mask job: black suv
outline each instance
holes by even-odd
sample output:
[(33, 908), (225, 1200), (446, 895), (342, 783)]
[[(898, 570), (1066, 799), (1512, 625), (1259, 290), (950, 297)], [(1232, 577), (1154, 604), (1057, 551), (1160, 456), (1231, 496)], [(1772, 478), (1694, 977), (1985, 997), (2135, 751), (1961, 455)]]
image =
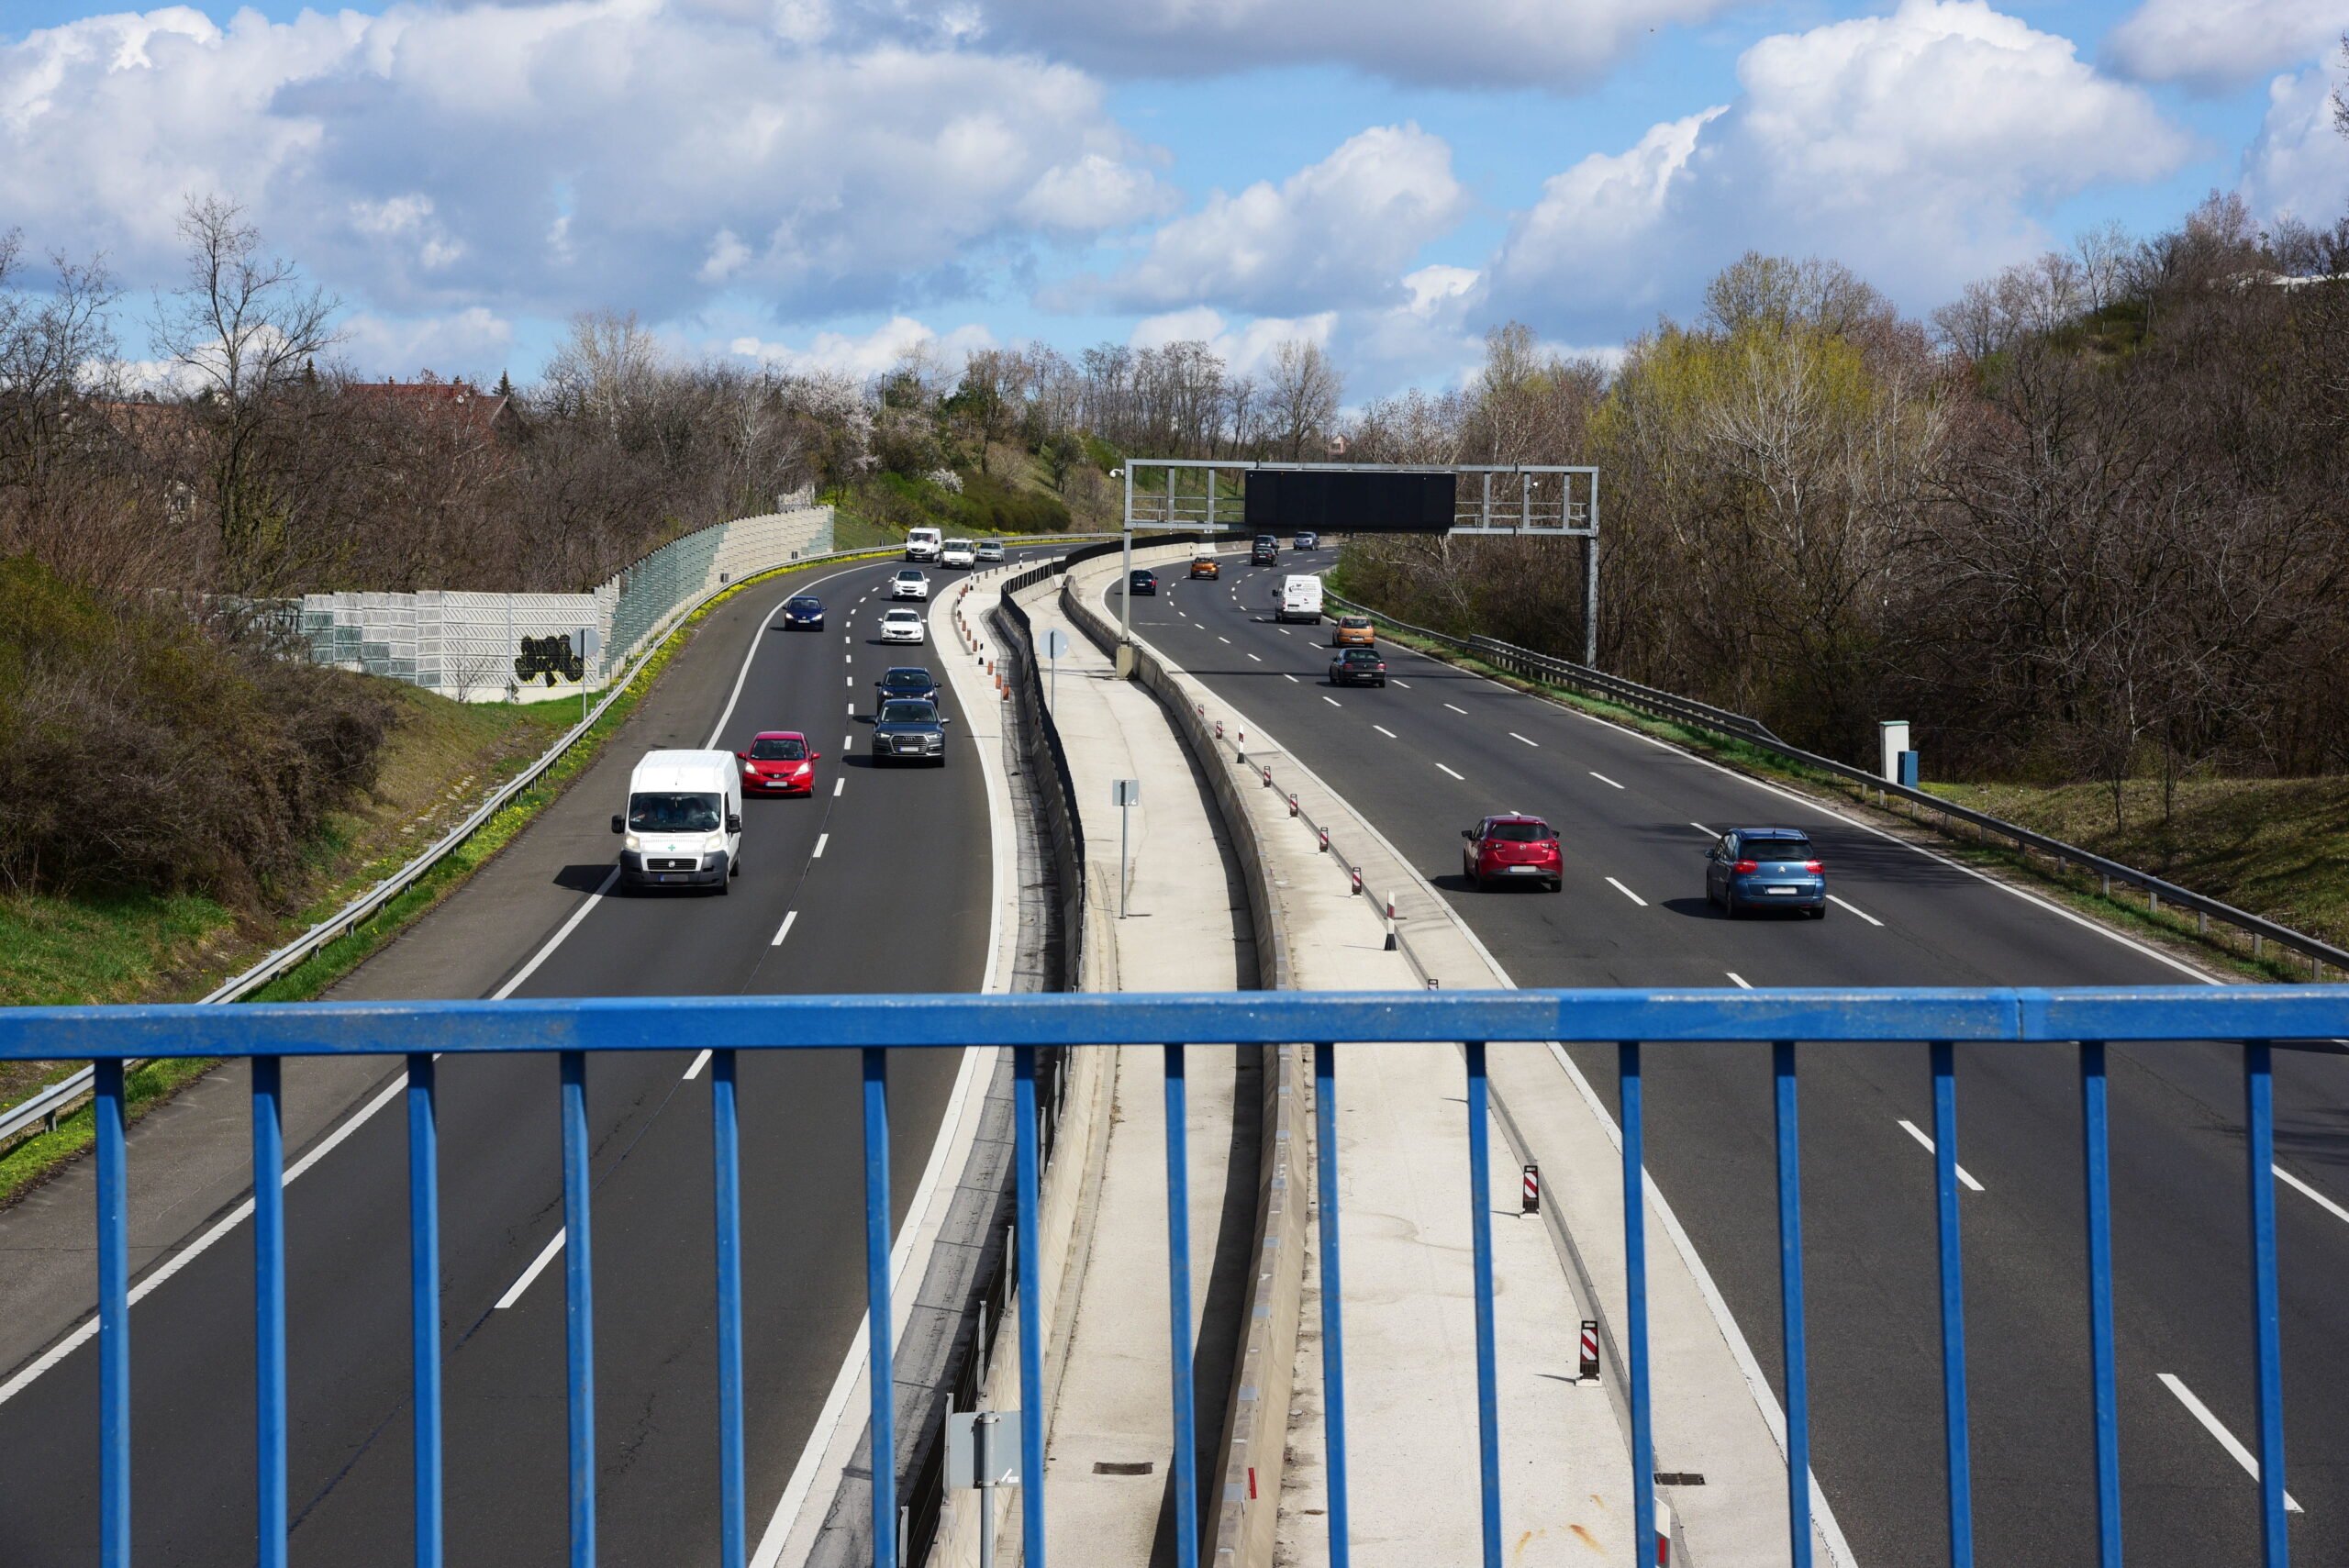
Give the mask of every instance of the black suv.
[(876, 683), (876, 705), (884, 705), (894, 699), (910, 699), (935, 702), (939, 695), (938, 682), (925, 667), (896, 667), (885, 671)]
[(1254, 538), (1251, 559), (1253, 565), (1275, 565), (1278, 561), (1278, 545), (1276, 538), (1271, 535), (1264, 535)]
[(1387, 680), (1386, 663), (1374, 648), (1349, 647), (1341, 650), (1331, 661), (1328, 677), (1332, 685), (1364, 684), (1385, 687)]
[(934, 702), (894, 698), (882, 706), (874, 727), (871, 752), (875, 761), (923, 761), (944, 764), (944, 726), (952, 719), (940, 714)]

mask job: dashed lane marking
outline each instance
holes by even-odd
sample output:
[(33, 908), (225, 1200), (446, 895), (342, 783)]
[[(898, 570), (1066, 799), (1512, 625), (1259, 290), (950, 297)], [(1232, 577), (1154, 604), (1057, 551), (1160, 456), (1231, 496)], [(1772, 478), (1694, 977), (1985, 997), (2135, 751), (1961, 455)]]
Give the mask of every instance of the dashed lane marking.
[(1648, 902), (1612, 876), (1607, 876), (1605, 880), (1638, 906), (1643, 907), (1648, 906)]
[(1295, 684), (1300, 684), (1294, 675), (1284, 673), (1284, 678)]
[[(1934, 1140), (1914, 1123), (1905, 1118), (1900, 1118), (1898, 1123), (1908, 1134), (1930, 1153), (1935, 1151)], [(1987, 1189), (1960, 1164), (1954, 1168), (1959, 1181), (1970, 1190), (1979, 1193)]]
[(1828, 894), (1829, 900), (1874, 927), (1881, 928), (1885, 923), (1838, 896)]
[(787, 912), (776, 933), (771, 941), (771, 947), (780, 947), (796, 920), (796, 909)]
[(1619, 790), (1626, 787), (1603, 774), (1591, 771), (1589, 775)]
[(1336, 699), (1324, 695), (1321, 699), (1331, 706), (1342, 706)]
[(1453, 711), (1464, 715), (1468, 711), (1447, 702), (1442, 705)]
[(683, 1076), (685, 1081), (694, 1081), (712, 1059), (713, 1051), (708, 1048), (703, 1048), (696, 1056)]
[(1385, 727), (1374, 724), (1373, 728), (1389, 738), (1397, 738), (1395, 732), (1388, 730)]
[(1532, 740), (1516, 732), (1508, 732), (1509, 736), (1531, 747), (1539, 747), (1540, 743)]
[(819, 833), (811, 852), (811, 858), (821, 858), (828, 844), (829, 833)]
[[(2256, 1483), (2260, 1475), (2259, 1462), (2249, 1451), (2179, 1379), (2170, 1373), (2157, 1373), (2159, 1379)], [(2284, 1502), (2288, 1512), (2305, 1512), (2288, 1492)]]
[(1735, 972), (1724, 972), (1729, 979), (1738, 987), (1743, 989), (1753, 989), (1753, 984)]
[(1261, 657), (1251, 652), (1247, 654), (1247, 657), (1255, 662), (1262, 662)]
[(1444, 764), (1439, 762), (1435, 764), (1438, 768), (1455, 779), (1464, 782), (1464, 776)]
[(836, 798), (840, 797), (844, 790), (845, 779), (841, 777), (836, 779), (833, 795)]

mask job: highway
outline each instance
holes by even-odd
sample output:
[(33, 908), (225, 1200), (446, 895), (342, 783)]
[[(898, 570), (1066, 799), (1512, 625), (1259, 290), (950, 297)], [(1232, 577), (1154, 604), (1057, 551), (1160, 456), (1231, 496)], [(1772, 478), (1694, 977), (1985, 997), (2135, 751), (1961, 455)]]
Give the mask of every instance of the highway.
[[(1161, 569), (1162, 595), (1133, 600), (1135, 631), (1201, 679), (1350, 801), (1431, 880), (1521, 985), (2177, 984), (2194, 978), (2158, 955), (1858, 824), (1677, 751), (1387, 644), (1387, 689), (1329, 686), (1330, 627), (1275, 626), (1269, 611), (1279, 577), (1330, 565), (1330, 554), (1285, 555), (1279, 567), (1254, 570), (1228, 558), (1221, 582), (1183, 580), (1180, 563)], [(2240, 1051), (2213, 1044), (2113, 1050), (2111, 1150), (2125, 1544), (2130, 1562), (2194, 1568), (2258, 1561), (2255, 1485), (2211, 1427), (2255, 1442)], [(1948, 1562), (1932, 1164), (1930, 1086), (1924, 1047), (1809, 1048), (1801, 1057), (1804, 1197), (1815, 1471), (1858, 1560), (1872, 1568)], [(1977, 1186), (1963, 1197), (1977, 1561), (2000, 1564), (2087, 1564), (2097, 1560), (2076, 1053), (1991, 1047), (1959, 1051), (1960, 1163)], [(2277, 1051), (2278, 1160), (2304, 1189), (2278, 1183), (2287, 1441), (2296, 1561), (2349, 1562), (2349, 1426), (2337, 1414), (2349, 1363), (2349, 1061), (2335, 1053)], [(1687, 1229), (1775, 1385), (1781, 1354), (1769, 1054), (1763, 1046), (1655, 1047), (1647, 1053), (1649, 1167)], [(1701, 854), (1720, 829), (1783, 824), (1811, 832), (1840, 904), (1823, 919), (1727, 919), (1704, 901)], [(1460, 829), (1499, 810), (1536, 813), (1559, 828), (1568, 874), (1561, 895), (1522, 886), (1475, 893), (1460, 876)], [(1576, 1060), (1612, 1109), (1616, 1077), (1612, 1049), (1587, 1048)]]
[[(337, 995), (563, 996), (979, 990), (988, 960), (992, 829), (979, 760), (952, 731), (945, 768), (874, 767), (863, 753), (874, 680), (891, 663), (939, 664), (945, 651), (878, 645), (889, 562), (812, 569), (759, 584), (718, 610), (586, 774), (475, 879)], [(440, 1066), (449, 1560), (453, 1564), (561, 1562), (566, 1528), (563, 1284), (556, 1062), (550, 1057), (454, 1060)], [(707, 1073), (691, 1038), (668, 1053), (590, 1058), (601, 1557), (614, 1564), (715, 1561), (718, 1517)], [(288, 1189), (293, 1551), (302, 1561), (389, 1567), (412, 1562), (405, 1119), (396, 1093)], [(863, 1308), (862, 1147), (852, 1055), (746, 1053), (740, 1068), (751, 1540), (759, 1539), (846, 1353)], [(230, 1566), (254, 1558), (250, 1226), (204, 1251), (133, 1311), (134, 1540), (141, 1563)], [(813, 798), (746, 800), (743, 869), (729, 895), (599, 895), (616, 860), (608, 825), (636, 757), (657, 745), (741, 747), (762, 728), (801, 728), (822, 755)], [(0, 1408), (0, 1563), (20, 1568), (87, 1563), (96, 1543), (96, 1359), (85, 1344)], [(952, 1052), (907, 1052), (892, 1060), (894, 1189), (900, 1217), (923, 1169), (959, 1064)], [(785, 632), (774, 622), (784, 598), (810, 586), (831, 606), (824, 632)]]

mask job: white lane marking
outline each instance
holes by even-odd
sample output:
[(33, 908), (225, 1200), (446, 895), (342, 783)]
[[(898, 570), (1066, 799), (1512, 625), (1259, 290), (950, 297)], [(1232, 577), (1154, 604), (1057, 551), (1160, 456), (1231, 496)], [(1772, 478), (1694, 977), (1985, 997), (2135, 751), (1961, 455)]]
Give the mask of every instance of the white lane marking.
[(1516, 732), (1508, 732), (1509, 736), (1531, 747), (1538, 748), (1540, 743), (1532, 740)]
[(1454, 712), (1464, 715), (1468, 711), (1446, 701), (1443, 706)]
[(1605, 880), (1634, 903), (1642, 907), (1648, 906), (1648, 902), (1612, 876), (1607, 876)]
[(1398, 679), (1391, 681), (1393, 684), (1403, 689), (1410, 689), (1408, 684)]
[(821, 858), (828, 842), (829, 833), (819, 833), (818, 837), (811, 853), (811, 858)]
[(1397, 738), (1394, 732), (1374, 723), (1373, 728), (1389, 738)]
[[(764, 647), (763, 639), (754, 639), (746, 653), (731, 693), (704, 749), (716, 749), (737, 705), (747, 680), (750, 668)], [(761, 629), (764, 631), (790, 596), (807, 592), (835, 578), (848, 574), (858, 568), (844, 568), (797, 585), (762, 617)]]
[(1619, 789), (1623, 789), (1625, 786), (1603, 774), (1591, 771), (1590, 775), (1603, 783)]
[(852, 653), (848, 653), (844, 655), (844, 663), (852, 663), (853, 660)]
[(2271, 1167), (2275, 1175), (2340, 1219), (2349, 1223), (2349, 1208), (2345, 1208), (2280, 1166), (2276, 1165)]
[(796, 920), (796, 909), (787, 912), (775, 935), (771, 940), (771, 947), (780, 947)]
[(1884, 922), (1867, 914), (1838, 896), (1831, 895), (1827, 895), (1829, 900), (1875, 927), (1882, 927)]
[(568, 1228), (558, 1229), (541, 1251), (494, 1306), (495, 1310), (510, 1308), (520, 1297), (563, 1248)]
[(845, 780), (843, 776), (836, 779), (833, 795), (836, 799), (841, 796), (844, 789)]
[(1335, 699), (1325, 695), (1321, 699), (1332, 706), (1343, 706)]
[[(1902, 1118), (1898, 1124), (1929, 1152), (1935, 1151), (1934, 1140), (1911, 1121)], [(1985, 1190), (1982, 1184), (1960, 1165), (1955, 1167), (1955, 1173), (1960, 1182), (1972, 1191), (1980, 1192)]]
[(492, 1000), (505, 1000), (537, 970), (579, 925), (617, 883), (621, 870), (616, 863), (595, 892), (567, 919), (516, 974), (492, 994)]
[(1464, 776), (1453, 770), (1446, 765), (1440, 762), (1434, 765), (1453, 778), (1464, 782)]
[(849, 717), (853, 717), (855, 711), (852, 701), (847, 706), (847, 713)]
[(1724, 972), (1729, 979), (1737, 986), (1742, 989), (1753, 989), (1753, 984), (1735, 972)]
[(844, 684), (849, 687), (852, 689), (855, 684), (852, 676), (844, 677)]
[(1293, 631), (1286, 628), (1279, 628), (1281, 635), (1294, 635)]
[(843, 752), (853, 747), (853, 735), (844, 735), (842, 743)]
[(1257, 662), (1262, 662), (1261, 657), (1251, 652), (1246, 655), (1250, 660)]
[(1219, 635), (1219, 640), (1230, 646), (1230, 640), (1229, 638)]
[(1295, 684), (1299, 684), (1297, 677), (1289, 674), (1284, 673), (1284, 678), (1288, 680)]
[[(2259, 1479), (2260, 1472), (2258, 1461), (2225, 1427), (2206, 1406), (2174, 1373), (2157, 1373), (2159, 1379), (2255, 1482)], [(2288, 1492), (2285, 1500), (2287, 1512), (2305, 1512)]]
[(1720, 837), (1720, 833), (1701, 823), (1692, 821), (1688, 825), (1709, 837), (1717, 838)]
[(684, 1074), (685, 1081), (692, 1081), (697, 1078), (704, 1068), (712, 1060), (713, 1052), (710, 1048), (703, 1048)]

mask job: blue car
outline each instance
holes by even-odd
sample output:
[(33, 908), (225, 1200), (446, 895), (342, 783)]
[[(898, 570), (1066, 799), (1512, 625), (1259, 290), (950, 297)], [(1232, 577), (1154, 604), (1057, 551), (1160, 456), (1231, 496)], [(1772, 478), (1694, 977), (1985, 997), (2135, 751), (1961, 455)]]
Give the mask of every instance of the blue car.
[(825, 623), (825, 606), (821, 599), (812, 595), (796, 595), (788, 600), (784, 607), (782, 625), (788, 629), (822, 629)]
[(875, 702), (877, 709), (893, 700), (912, 700), (934, 703), (941, 699), (938, 680), (924, 667), (894, 667), (885, 671), (876, 681)]
[(1708, 901), (1720, 905), (1731, 919), (1765, 907), (1799, 909), (1812, 918), (1823, 918), (1827, 903), (1823, 868), (1806, 832), (1794, 828), (1753, 828), (1729, 830), (1707, 851), (1706, 891)]

